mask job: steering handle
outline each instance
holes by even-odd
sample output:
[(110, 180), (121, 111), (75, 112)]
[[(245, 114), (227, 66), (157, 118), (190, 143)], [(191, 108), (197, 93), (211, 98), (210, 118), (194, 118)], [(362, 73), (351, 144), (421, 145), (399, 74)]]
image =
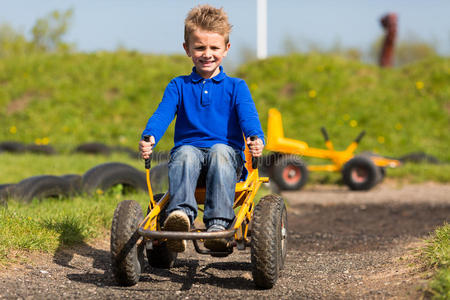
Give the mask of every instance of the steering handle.
[(356, 143), (359, 143), (366, 133), (366, 132), (364, 129), (357, 137), (355, 140)]
[[(257, 157), (253, 157), (252, 155), (252, 167), (253, 169), (257, 169), (258, 167), (258, 159)], [(254, 135), (255, 136), (250, 136), (250, 140), (253, 141), (257, 140), (258, 138), (258, 136)]]
[[(151, 167), (151, 159), (152, 155), (150, 153), (150, 157), (147, 159), (145, 159), (145, 169), (150, 169)], [(145, 135), (144, 137), (144, 141), (146, 142), (150, 142), (150, 137), (149, 135)]]
[(329, 141), (329, 136), (327, 130), (326, 131), (325, 127), (321, 127), (321, 131), (323, 136), (325, 140), (325, 142)]

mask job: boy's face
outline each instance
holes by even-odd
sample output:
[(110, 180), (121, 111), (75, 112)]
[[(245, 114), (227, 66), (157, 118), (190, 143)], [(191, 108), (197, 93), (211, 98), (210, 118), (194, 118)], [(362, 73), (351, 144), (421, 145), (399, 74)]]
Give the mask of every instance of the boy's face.
[(230, 47), (230, 43), (226, 44), (224, 36), (218, 33), (200, 30), (194, 30), (189, 37), (189, 44), (184, 43), (183, 46), (188, 56), (191, 57), (197, 72), (199, 74), (204, 78), (211, 78), (220, 73), (219, 67), (224, 57), (225, 58)]

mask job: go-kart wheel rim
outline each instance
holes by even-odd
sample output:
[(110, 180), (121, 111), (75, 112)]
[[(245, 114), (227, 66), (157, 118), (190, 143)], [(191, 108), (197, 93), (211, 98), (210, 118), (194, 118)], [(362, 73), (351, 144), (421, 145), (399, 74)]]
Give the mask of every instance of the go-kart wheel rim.
[(366, 168), (362, 167), (356, 167), (351, 170), (351, 177), (353, 182), (358, 183), (362, 183), (368, 180), (369, 174), (368, 170)]
[(297, 167), (292, 165), (287, 165), (283, 170), (282, 176), (284, 181), (288, 184), (292, 185), (295, 184), (300, 181), (302, 174), (301, 176), (301, 172), (300, 168)]
[(281, 252), (283, 256), (286, 250), (286, 247), (287, 231), (286, 225), (284, 220), (282, 217), (281, 222)]

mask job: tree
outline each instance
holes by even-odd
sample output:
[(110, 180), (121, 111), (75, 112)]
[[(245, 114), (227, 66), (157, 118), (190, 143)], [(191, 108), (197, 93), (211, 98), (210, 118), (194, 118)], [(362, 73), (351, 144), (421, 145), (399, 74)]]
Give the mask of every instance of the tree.
[(24, 35), (18, 32), (11, 27), (7, 24), (2, 24), (0, 27), (0, 57), (6, 57), (11, 55), (24, 54), (31, 50), (32, 46), (26, 39)]
[(45, 17), (38, 19), (32, 29), (32, 33), (33, 37), (32, 42), (37, 48), (46, 51), (55, 51), (61, 48), (70, 48), (70, 46), (63, 42), (62, 38), (67, 31), (73, 14), (73, 9), (70, 9), (64, 12), (54, 11)]

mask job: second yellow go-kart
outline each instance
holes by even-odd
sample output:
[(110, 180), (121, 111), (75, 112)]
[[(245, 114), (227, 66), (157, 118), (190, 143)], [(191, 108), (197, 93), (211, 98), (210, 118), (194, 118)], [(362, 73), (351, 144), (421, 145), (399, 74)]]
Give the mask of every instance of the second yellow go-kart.
[[(236, 183), (234, 207), (237, 212), (230, 228), (224, 231), (216, 232), (208, 232), (203, 228), (194, 228), (189, 232), (162, 231), (161, 220), (162, 213), (170, 199), (169, 193), (153, 195), (151, 188), (149, 172), (150, 166), (150, 159), (146, 160), (147, 182), (150, 200), (147, 214), (144, 218), (140, 204), (132, 200), (126, 200), (119, 203), (114, 213), (111, 230), (111, 245), (112, 271), (118, 284), (128, 286), (136, 284), (147, 261), (152, 268), (171, 268), (178, 254), (171, 251), (166, 247), (166, 241), (170, 239), (177, 239), (192, 240), (196, 253), (220, 257), (231, 255), (234, 249), (243, 250), (250, 246), (253, 281), (258, 288), (271, 288), (275, 284), (284, 265), (287, 248), (287, 214), (284, 202), (280, 196), (273, 194), (264, 196), (255, 205), (255, 196), (262, 183), (268, 182), (268, 177), (259, 177), (256, 159), (252, 159), (247, 147), (245, 152), (248, 175), (245, 181)], [(203, 242), (207, 239), (217, 239), (224, 238), (228, 240), (227, 248), (220, 252), (213, 252), (203, 247)], [(204, 187), (197, 187), (195, 194), (198, 205), (203, 205), (206, 191)]]
[[(313, 171), (342, 172), (343, 181), (351, 190), (366, 190), (370, 189), (382, 180), (385, 174), (385, 168), (390, 167), (394, 168), (401, 164), (399, 160), (384, 157), (371, 154), (361, 155), (353, 155), (356, 149), (365, 132), (361, 132), (357, 138), (343, 151), (339, 151), (335, 150), (324, 127), (321, 129), (325, 140), (325, 145), (327, 149), (322, 149), (309, 147), (307, 143), (303, 141), (291, 139), (284, 136), (281, 114), (278, 110), (273, 108), (269, 110), (266, 149), (274, 152), (270, 161), (269, 172), (272, 178), (282, 190), (298, 190), (307, 182), (309, 171)], [(311, 157), (330, 160), (331, 164), (305, 166), (307, 165), (300, 157)]]

